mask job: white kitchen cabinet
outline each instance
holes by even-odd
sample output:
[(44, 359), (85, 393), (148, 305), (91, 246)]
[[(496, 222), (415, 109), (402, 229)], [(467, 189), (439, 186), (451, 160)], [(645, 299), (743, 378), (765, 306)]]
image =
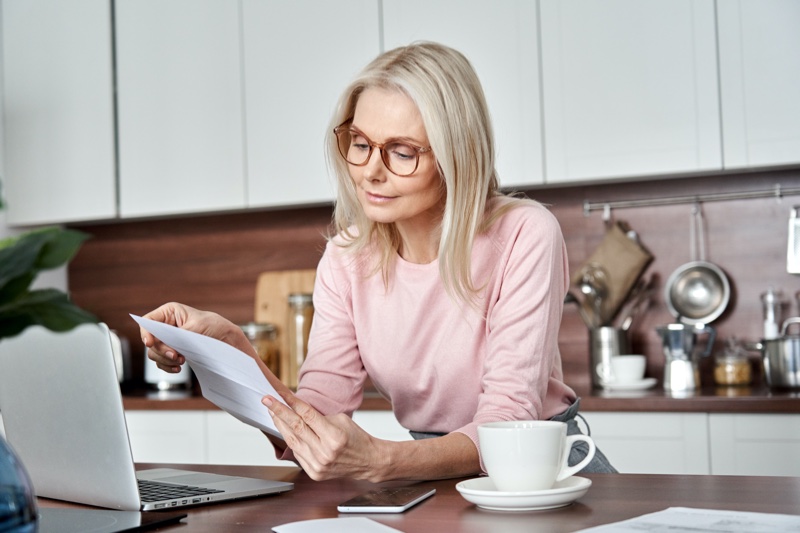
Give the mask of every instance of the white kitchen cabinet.
[(282, 461), (277, 459), (273, 448), (266, 436), (259, 430), (242, 422), (225, 412), (221, 411), (207, 411), (207, 420), (208, 456), (206, 462), (210, 464), (228, 464), (274, 466), (297, 466), (292, 461)]
[(719, 35), (719, 54), (724, 155), (724, 167), (732, 168), (800, 163), (800, 106), (797, 99), (800, 91), (800, 3), (795, 0), (727, 0), (717, 3)]
[(120, 210), (121, 217), (131, 217), (240, 209), (246, 207), (245, 192), (240, 12), (238, 3), (225, 0), (116, 0), (116, 29)]
[(501, 185), (505, 187), (541, 184), (543, 174), (540, 100), (539, 95), (539, 57), (536, 3), (526, 0), (491, 2), (480, 0), (444, 0), (433, 2), (422, 0), (383, 0), (383, 28), (385, 49), (390, 49), (419, 40), (433, 40), (460, 50), (471, 61), (482, 83), (493, 122), (497, 155), (497, 168)]
[(797, 458), (800, 447), (800, 415), (794, 414), (721, 414), (711, 413), (710, 418), (710, 443), (711, 473), (717, 475), (800, 476), (800, 462)]
[(200, 464), (208, 462), (207, 418), (205, 411), (126, 411), (125, 414), (134, 462), (154, 462)]
[(379, 53), (378, 0), (351, 0), (347, 2), (331, 2), (327, 0), (304, 0), (289, 2), (269, 0), (243, 0), (244, 83), (246, 115), (248, 207), (314, 204), (333, 201), (335, 186), (326, 166), (324, 142), (339, 96), (358, 71)]
[[(238, 464), (272, 466), (296, 466), (294, 462), (278, 460), (270, 443), (260, 431), (240, 421), (224, 411), (208, 410), (193, 411), (181, 410), (127, 410), (125, 413), (134, 460), (138, 462), (152, 462), (194, 464)], [(355, 411), (353, 419), (367, 432), (381, 439), (400, 441), (411, 440), (410, 434), (396, 420), (391, 411)]]
[(674, 413), (582, 412), (591, 430), (591, 437), (616, 469), (622, 473), (690, 474), (711, 474), (709, 453), (708, 413)]
[(2, 4), (2, 36), (4, 79), (5, 172), (3, 182), (8, 225), (25, 225), (113, 218), (116, 214), (112, 36), (110, 5), (109, 0), (77, 0), (69, 2), (56, 2), (41, 0), (5, 0)]
[(714, 0), (607, 0), (603, 2), (588, 0), (540, 0), (546, 183), (556, 183), (715, 170), (722, 169), (715, 22)]

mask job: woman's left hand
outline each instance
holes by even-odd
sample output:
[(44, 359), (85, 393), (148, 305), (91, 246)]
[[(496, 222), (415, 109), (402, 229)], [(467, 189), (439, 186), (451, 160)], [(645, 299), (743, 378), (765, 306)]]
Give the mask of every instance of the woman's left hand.
[(344, 477), (348, 477), (376, 482), (383, 481), (380, 472), (380, 460), (383, 456), (380, 451), (381, 441), (373, 437), (362, 429), (348, 416), (344, 414), (325, 416), (290, 392), (282, 396), (288, 406), (270, 396), (265, 396), (261, 401), (269, 410), (274, 422), (284, 438), (287, 446), (292, 450), (295, 458), (308, 475), (315, 480), (323, 480)]

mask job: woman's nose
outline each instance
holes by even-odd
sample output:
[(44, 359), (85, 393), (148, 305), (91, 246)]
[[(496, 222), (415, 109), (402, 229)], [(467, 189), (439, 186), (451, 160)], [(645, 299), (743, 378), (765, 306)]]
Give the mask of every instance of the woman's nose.
[(378, 148), (374, 148), (371, 153), (368, 161), (364, 168), (364, 174), (365, 178), (371, 181), (381, 180), (385, 180), (385, 171), (387, 170), (382, 159), (380, 150)]

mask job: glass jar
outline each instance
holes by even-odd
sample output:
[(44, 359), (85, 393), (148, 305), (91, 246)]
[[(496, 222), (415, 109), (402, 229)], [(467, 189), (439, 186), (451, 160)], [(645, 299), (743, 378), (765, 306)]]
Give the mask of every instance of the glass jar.
[(288, 295), (289, 312), (287, 333), (289, 354), (288, 361), (288, 368), (284, 375), (286, 385), (293, 389), (297, 388), (299, 371), (306, 357), (308, 348), (307, 344), (314, 312), (312, 295), (308, 293), (293, 293)]
[(752, 384), (752, 365), (745, 350), (736, 339), (729, 339), (728, 344), (723, 353), (719, 354), (715, 357), (714, 377), (716, 385), (729, 386), (739, 386)]
[(277, 340), (277, 329), (275, 325), (268, 323), (261, 323), (251, 322), (240, 326), (250, 341), (259, 357), (274, 375), (280, 377), (280, 355)]

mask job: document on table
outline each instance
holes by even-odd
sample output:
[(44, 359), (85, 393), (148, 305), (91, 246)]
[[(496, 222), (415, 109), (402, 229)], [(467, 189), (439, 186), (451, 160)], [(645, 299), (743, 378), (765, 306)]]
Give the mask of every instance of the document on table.
[(401, 531), (365, 517), (341, 517), (339, 518), (332, 518), (314, 519), (289, 523), (273, 527), (272, 531), (276, 533), (316, 533), (323, 531), (326, 533), (402, 533)]
[(721, 533), (741, 532), (746, 533), (771, 533), (800, 532), (800, 516), (779, 514), (673, 507), (662, 511), (619, 522), (581, 530), (576, 533), (628, 533), (645, 531), (649, 533), (696, 533), (700, 532)]
[(239, 420), (279, 438), (283, 438), (274, 423), (267, 409), (260, 401), (263, 396), (269, 394), (285, 403), (278, 393), (265, 377), (254, 359), (236, 348), (217, 339), (131, 314), (130, 316), (143, 328), (165, 344), (173, 348), (183, 355), (198, 379), (204, 397)]

